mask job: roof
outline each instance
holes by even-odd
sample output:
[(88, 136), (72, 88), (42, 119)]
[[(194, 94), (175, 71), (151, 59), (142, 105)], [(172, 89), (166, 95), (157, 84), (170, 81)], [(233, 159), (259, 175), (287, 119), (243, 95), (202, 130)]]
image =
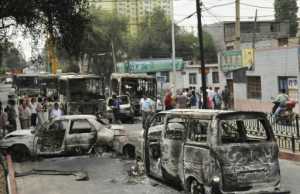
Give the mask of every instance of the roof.
[(180, 115), (192, 116), (190, 115), (198, 116), (204, 116), (211, 117), (218, 114), (223, 113), (228, 113), (233, 111), (218, 110), (206, 109), (171, 109), (173, 110), (162, 111), (159, 113), (163, 114)]
[(84, 79), (89, 78), (93, 78), (97, 79), (102, 77), (99, 76), (94, 74), (68, 74), (66, 75), (62, 75), (58, 78), (61, 79), (65, 80), (70, 79)]
[(81, 119), (96, 119), (96, 116), (92, 115), (66, 115), (62, 116), (58, 118), (55, 119), (60, 120), (61, 120), (68, 119), (66, 120)]
[(148, 79), (154, 79), (155, 77), (147, 75), (148, 74), (138, 74), (122, 73), (113, 73), (111, 76), (111, 78), (133, 78)]
[(247, 114), (252, 116), (262, 117), (260, 116), (265, 116), (265, 113), (256, 111), (237, 111), (221, 110), (203, 109), (171, 109), (173, 110), (161, 111), (160, 114), (163, 114), (178, 115), (183, 116), (189, 116), (189, 117), (193, 116), (197, 117), (201, 116), (208, 119), (214, 116), (220, 115), (224, 116), (225, 115), (237, 117), (240, 115)]

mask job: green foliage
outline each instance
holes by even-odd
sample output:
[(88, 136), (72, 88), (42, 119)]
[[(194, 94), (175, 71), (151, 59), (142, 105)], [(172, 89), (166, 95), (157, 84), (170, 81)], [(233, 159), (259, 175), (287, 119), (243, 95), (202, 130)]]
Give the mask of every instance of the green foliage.
[[(171, 21), (167, 17), (163, 11), (158, 9), (154, 11), (151, 15), (147, 16), (143, 22), (140, 26), (138, 30), (138, 35), (135, 39), (131, 40), (131, 44), (129, 50), (129, 56), (137, 58), (152, 58), (171, 57), (172, 48), (171, 41)], [(186, 60), (190, 60), (199, 58), (199, 44), (198, 39), (192, 32), (187, 32), (176, 25), (175, 28), (176, 57), (181, 57)], [(212, 37), (208, 33), (204, 32), (204, 47), (205, 57), (207, 62), (217, 62), (217, 54)]]
[(25, 31), (29, 31), (34, 37), (39, 38), (40, 35), (44, 35), (50, 33), (54, 35), (56, 39), (62, 43), (67, 51), (75, 55), (79, 53), (79, 47), (78, 45), (81, 41), (85, 27), (88, 22), (88, 0), (2, 0), (0, 3), (0, 20), (2, 20), (0, 26), (0, 38), (5, 38), (5, 34), (4, 31), (11, 26), (20, 27), (24, 27)]
[(25, 63), (26, 63), (23, 57), (17, 48), (15, 48), (13, 44), (8, 42), (0, 44), (1, 61), (1, 65), (2, 69), (6, 68), (10, 69), (15, 68), (24, 67)]
[(297, 16), (298, 8), (297, 4), (297, 0), (275, 0), (274, 4), (275, 12), (275, 19), (278, 21), (288, 21), (290, 24), (290, 36), (294, 37), (295, 36), (296, 36), (298, 28)]

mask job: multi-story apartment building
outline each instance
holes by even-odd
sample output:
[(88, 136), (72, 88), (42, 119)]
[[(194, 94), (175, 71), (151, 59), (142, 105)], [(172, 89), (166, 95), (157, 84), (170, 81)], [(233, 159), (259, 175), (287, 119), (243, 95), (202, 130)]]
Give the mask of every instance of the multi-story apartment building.
[(167, 16), (170, 16), (171, 12), (171, 4), (170, 0), (99, 0), (95, 3), (97, 7), (98, 7), (104, 11), (124, 17), (128, 18), (129, 24), (129, 30), (132, 35), (134, 35), (137, 31), (139, 25), (143, 20), (147, 14), (152, 13), (154, 9), (160, 9), (164, 10)]

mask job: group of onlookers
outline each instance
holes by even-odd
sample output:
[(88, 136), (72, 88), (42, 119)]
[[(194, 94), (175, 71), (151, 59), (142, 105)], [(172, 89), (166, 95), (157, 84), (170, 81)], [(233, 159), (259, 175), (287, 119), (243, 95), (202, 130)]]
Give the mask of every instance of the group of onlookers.
[[(195, 109), (199, 109), (203, 108), (203, 96), (202, 91), (200, 88), (200, 92), (196, 92), (194, 89), (190, 89), (186, 88), (187, 89), (178, 90), (176, 91), (176, 95), (173, 95), (171, 91), (169, 89), (166, 93), (164, 99), (164, 106), (165, 110), (174, 109), (172, 108), (183, 109), (188, 108)], [(212, 109), (229, 109), (230, 105), (231, 95), (226, 85), (224, 89), (221, 93), (218, 87), (214, 88), (214, 90), (210, 87), (206, 89), (207, 95), (207, 107), (205, 108)]]
[(30, 97), (23, 97), (18, 100), (18, 105), (16, 105), (16, 100), (10, 98), (8, 101), (7, 107), (3, 109), (1, 101), (0, 104), (0, 127), (3, 131), (3, 135), (8, 132), (12, 131), (17, 130), (18, 126), (17, 124), (19, 121), (21, 129), (27, 129), (31, 127), (35, 127), (44, 123), (48, 120), (53, 118), (58, 117), (63, 115), (63, 111), (59, 108), (59, 104), (56, 102), (49, 102), (48, 97), (37, 97), (39, 98), (34, 97), (28, 98)]

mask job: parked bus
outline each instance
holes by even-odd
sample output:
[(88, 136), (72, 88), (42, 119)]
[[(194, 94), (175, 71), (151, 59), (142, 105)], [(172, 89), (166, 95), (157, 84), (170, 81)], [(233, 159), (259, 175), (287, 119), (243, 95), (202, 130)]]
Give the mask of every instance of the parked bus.
[(83, 75), (73, 74), (61, 75), (58, 79), (59, 91), (58, 89), (59, 96), (59, 100), (64, 110), (65, 114), (100, 114), (105, 111), (105, 107), (104, 84), (104, 79), (96, 75), (90, 74)]
[(139, 103), (141, 98), (145, 95), (150, 98), (155, 102), (156, 102), (157, 98), (157, 82), (155, 77), (143, 74), (139, 74), (117, 73), (113, 73), (111, 76), (111, 94), (116, 94), (114, 95), (121, 96), (126, 95), (129, 97), (131, 105), (133, 109), (135, 114), (138, 115), (140, 110), (140, 105)]

